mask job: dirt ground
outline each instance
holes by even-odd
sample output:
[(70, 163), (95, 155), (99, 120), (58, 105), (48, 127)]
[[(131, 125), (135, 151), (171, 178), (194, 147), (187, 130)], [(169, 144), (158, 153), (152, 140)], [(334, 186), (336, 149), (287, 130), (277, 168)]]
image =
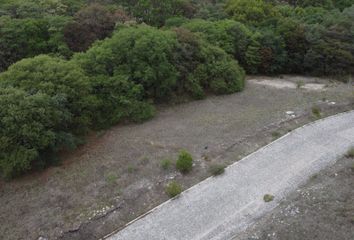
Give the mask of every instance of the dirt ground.
[(273, 211), (269, 214), (263, 217), (258, 223), (251, 227), (243, 234), (234, 238), (234, 240), (332, 240), (354, 240), (354, 159), (344, 158), (338, 161), (335, 165), (315, 175), (303, 186), (289, 196)]
[[(208, 177), (210, 165), (216, 163), (228, 165), (295, 128), (318, 118), (312, 112), (313, 106), (320, 107), (322, 117), (354, 108), (353, 93), (353, 86), (326, 79), (309, 78), (292, 76), (284, 76), (275, 80), (295, 84), (296, 88), (280, 88), (270, 85), (258, 84), (262, 80), (271, 78), (250, 77), (245, 91), (233, 95), (208, 97), (207, 99), (173, 106), (160, 106), (156, 118), (143, 124), (135, 125), (116, 126), (105, 132), (100, 132), (81, 148), (65, 157), (61, 165), (8, 182), (0, 182), (0, 231), (2, 239), (37, 239), (41, 237), (48, 239), (98, 239), (115, 230), (123, 227), (128, 222), (168, 199), (164, 191), (165, 185), (172, 180), (177, 181), (187, 188)], [(176, 171), (173, 165), (168, 171), (161, 168), (161, 160), (168, 159), (175, 161), (180, 149), (186, 149), (195, 157), (193, 172), (183, 176)], [(323, 84), (323, 88), (305, 88), (306, 84)]]

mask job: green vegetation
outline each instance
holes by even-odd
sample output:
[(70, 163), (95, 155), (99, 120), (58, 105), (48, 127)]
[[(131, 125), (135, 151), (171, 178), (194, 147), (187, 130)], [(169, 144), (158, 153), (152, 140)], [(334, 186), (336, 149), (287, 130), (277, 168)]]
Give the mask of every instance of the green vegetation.
[(162, 160), (160, 165), (162, 169), (167, 170), (169, 169), (172, 163), (170, 159), (166, 159)]
[(182, 191), (182, 189), (181, 185), (176, 182), (170, 182), (166, 187), (165, 191), (167, 195), (171, 198), (178, 196)]
[(191, 171), (193, 166), (193, 159), (191, 155), (191, 154), (184, 150), (182, 150), (179, 154), (177, 162), (176, 161), (176, 166), (177, 170), (178, 170), (183, 173), (187, 173)]
[(273, 138), (273, 139), (277, 139), (281, 137), (281, 133), (274, 131), (276, 132), (272, 132), (271, 134)]
[(346, 157), (350, 158), (354, 158), (354, 148), (352, 148), (347, 152)]
[(110, 174), (105, 177), (107, 178), (105, 178), (107, 183), (110, 184), (114, 184), (117, 180), (118, 178), (119, 177), (114, 174)]
[(263, 198), (264, 202), (268, 203), (269, 202), (273, 201), (274, 200), (274, 196), (270, 194), (265, 194)]
[(321, 118), (322, 114), (321, 116), (321, 109), (320, 108), (315, 106), (315, 107), (312, 108), (312, 114), (317, 118)]
[(215, 165), (211, 165), (209, 169), (209, 171), (213, 176), (217, 176), (223, 174), (225, 171), (225, 167), (224, 165), (214, 164)]
[(274, 74), (289, 73), (339, 76), (343, 79), (354, 73), (354, 0), (282, 1), (252, 0), (167, 0), (163, 1), (147, 0), (122, 0), (94, 2), (83, 0), (1, 0), (0, 8), (0, 175), (9, 178), (33, 169), (42, 168), (58, 161), (58, 152), (67, 149), (72, 149), (84, 142), (85, 136), (89, 131), (101, 130), (122, 122), (142, 122), (155, 116), (155, 103), (168, 102), (179, 97), (185, 99), (202, 99), (208, 94), (228, 94), (242, 91), (245, 85), (245, 74)]

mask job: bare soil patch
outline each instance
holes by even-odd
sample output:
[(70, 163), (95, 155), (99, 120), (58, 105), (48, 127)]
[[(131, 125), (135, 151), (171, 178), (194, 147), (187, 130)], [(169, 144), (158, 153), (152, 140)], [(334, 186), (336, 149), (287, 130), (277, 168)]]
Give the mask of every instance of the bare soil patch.
[(244, 233), (238, 236), (235, 236), (234, 240), (338, 240), (352, 240), (354, 235), (354, 164), (354, 160), (349, 158), (342, 158), (334, 165), (313, 176), (306, 184), (290, 195), (273, 211), (260, 219), (255, 225), (251, 227)]
[[(209, 167), (216, 164), (228, 165), (297, 127), (316, 119), (311, 110), (315, 105), (321, 109), (321, 117), (353, 109), (353, 86), (321, 79), (326, 85), (326, 91), (308, 91), (304, 89), (285, 88), (281, 89), (259, 85), (250, 80), (244, 92), (231, 95), (210, 97), (204, 100), (160, 108), (156, 117), (152, 120), (140, 125), (117, 126), (93, 138), (84, 146), (73, 153), (66, 155), (62, 165), (9, 182), (0, 182), (0, 230), (3, 239), (37, 239), (41, 236), (50, 239), (97, 239), (119, 228), (123, 228), (126, 223), (166, 200), (165, 185), (172, 180), (178, 181), (185, 189), (210, 176)], [(191, 152), (195, 160), (193, 171), (185, 175), (178, 173), (173, 165), (166, 170), (161, 167), (161, 160), (170, 159), (174, 163), (181, 148)], [(291, 82), (294, 76), (282, 78)]]
[(250, 77), (247, 79), (255, 84), (280, 89), (303, 89), (311, 91), (325, 91), (329, 88), (334, 86), (337, 82), (332, 79), (327, 79), (314, 77), (292, 76), (268, 77), (262, 77), (256, 76), (258, 77)]

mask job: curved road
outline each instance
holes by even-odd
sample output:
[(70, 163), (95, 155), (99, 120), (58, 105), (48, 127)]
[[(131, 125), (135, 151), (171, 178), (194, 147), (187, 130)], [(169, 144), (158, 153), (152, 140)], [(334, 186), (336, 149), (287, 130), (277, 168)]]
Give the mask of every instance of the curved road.
[[(168, 201), (154, 209), (144, 216), (131, 223), (125, 228), (119, 232), (111, 235), (108, 239), (113, 240), (204, 240), (229, 239), (235, 236), (261, 216), (275, 207), (283, 197), (303, 183), (312, 175), (329, 165), (334, 163), (338, 157), (346, 153), (348, 149), (354, 145), (354, 110), (314, 122), (291, 132), (283, 137), (259, 150), (227, 168), (223, 176), (209, 178), (184, 192), (179, 198)], [(268, 193), (275, 196), (274, 202), (268, 203), (263, 202), (263, 196)]]

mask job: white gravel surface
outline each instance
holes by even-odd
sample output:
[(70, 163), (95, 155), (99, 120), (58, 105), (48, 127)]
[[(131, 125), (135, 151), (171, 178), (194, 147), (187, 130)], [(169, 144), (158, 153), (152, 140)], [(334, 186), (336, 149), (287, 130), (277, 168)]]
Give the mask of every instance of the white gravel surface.
[[(119, 232), (111, 235), (108, 239), (113, 240), (184, 240), (229, 239), (241, 232), (258, 218), (273, 209), (282, 198), (302, 184), (312, 175), (327, 166), (332, 164), (352, 146), (354, 146), (354, 110), (314, 122), (291, 132), (283, 137), (259, 150), (227, 168), (225, 174), (221, 176), (209, 178), (184, 192), (178, 198), (168, 201), (154, 209), (144, 216), (131, 223), (125, 228)], [(263, 198), (264, 194), (271, 194), (275, 196), (274, 202), (264, 203)]]

